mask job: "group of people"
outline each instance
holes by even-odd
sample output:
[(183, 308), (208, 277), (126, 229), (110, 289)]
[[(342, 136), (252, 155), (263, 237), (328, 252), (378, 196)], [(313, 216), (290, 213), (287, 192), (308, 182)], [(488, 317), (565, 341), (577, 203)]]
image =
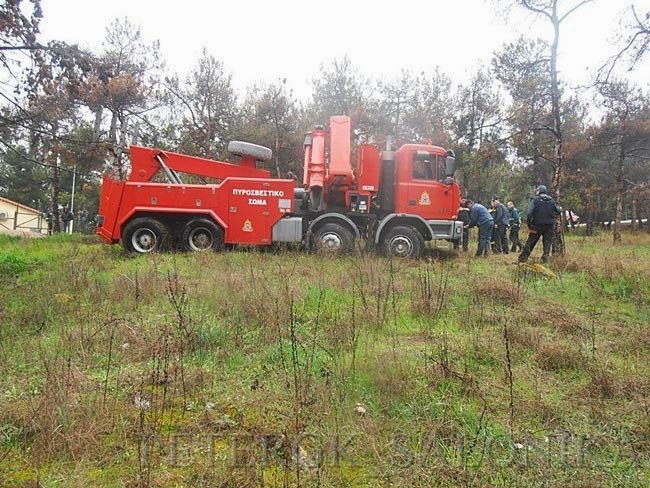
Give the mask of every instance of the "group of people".
[(555, 221), (560, 215), (562, 210), (548, 193), (545, 185), (538, 185), (535, 190), (535, 195), (529, 203), (526, 214), (526, 221), (529, 233), (526, 243), (522, 246), (519, 236), (522, 218), (520, 213), (511, 199), (504, 206), (499, 195), (492, 196), (490, 209), (469, 199), (462, 199), (458, 214), (458, 218), (464, 222), (463, 245), (463, 250), (468, 250), (468, 240), (469, 228), (478, 227), (478, 246), (476, 256), (485, 257), (491, 249), (493, 253), (505, 253), (520, 251), (518, 262), (526, 262), (540, 238), (543, 238), (543, 252), (541, 260), (544, 263), (548, 262), (551, 250)]
[[(59, 220), (60, 224), (59, 227), (61, 232), (68, 233), (72, 233), (72, 222), (74, 219), (74, 215), (72, 211), (67, 207), (69, 206), (65, 206), (59, 209)], [(46, 214), (46, 219), (48, 227), (48, 234), (52, 234), (53, 226), (53, 221), (54, 221), (52, 212), (48, 210)]]

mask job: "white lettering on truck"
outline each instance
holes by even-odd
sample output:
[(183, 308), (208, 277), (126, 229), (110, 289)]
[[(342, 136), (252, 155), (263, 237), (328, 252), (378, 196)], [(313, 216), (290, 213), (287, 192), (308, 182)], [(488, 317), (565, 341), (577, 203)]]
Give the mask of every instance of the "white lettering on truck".
[(284, 191), (280, 190), (272, 190), (250, 189), (244, 189), (234, 188), (231, 193), (236, 196), (261, 197), (284, 197)]

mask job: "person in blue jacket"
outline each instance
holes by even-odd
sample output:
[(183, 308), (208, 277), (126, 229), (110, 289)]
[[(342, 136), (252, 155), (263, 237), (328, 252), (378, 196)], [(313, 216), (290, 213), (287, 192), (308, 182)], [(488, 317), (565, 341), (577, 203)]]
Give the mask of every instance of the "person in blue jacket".
[(479, 231), (478, 240), (478, 247), (476, 256), (485, 257), (490, 247), (491, 238), (494, 227), (494, 220), (493, 218), (485, 206), (474, 202), (469, 199), (465, 201), (465, 205), (470, 211), (468, 228), (478, 227)]

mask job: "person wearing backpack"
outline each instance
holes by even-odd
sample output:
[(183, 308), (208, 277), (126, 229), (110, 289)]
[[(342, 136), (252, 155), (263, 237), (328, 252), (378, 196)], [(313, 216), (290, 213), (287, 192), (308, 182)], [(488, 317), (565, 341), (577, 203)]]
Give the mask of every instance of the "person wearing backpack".
[(543, 238), (543, 253), (541, 259), (542, 263), (547, 263), (550, 255), (552, 243), (554, 235), (554, 225), (562, 210), (555, 202), (551, 196), (547, 194), (547, 188), (543, 185), (538, 185), (535, 191), (535, 195), (529, 204), (526, 217), (529, 233), (527, 241), (518, 259), (519, 262), (526, 262), (540, 238)]

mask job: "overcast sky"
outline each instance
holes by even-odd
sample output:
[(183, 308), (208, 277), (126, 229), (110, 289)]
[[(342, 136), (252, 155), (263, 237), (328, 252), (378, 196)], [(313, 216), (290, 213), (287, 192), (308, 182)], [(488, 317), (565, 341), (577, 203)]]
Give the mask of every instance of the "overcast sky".
[[(126, 18), (140, 27), (145, 42), (160, 40), (162, 53), (169, 71), (184, 74), (195, 65), (203, 48), (224, 62), (226, 70), (233, 74), (233, 83), (240, 91), (256, 80), (272, 81), (284, 76), (300, 97), (310, 94), (310, 82), (318, 74), (319, 66), (347, 54), (360, 71), (373, 78), (394, 77), (403, 69), (431, 72), (436, 65), (459, 82), (468, 77), (481, 63), (489, 64), (492, 52), (508, 40), (531, 33), (550, 39), (551, 31), (548, 23), (517, 9), (506, 22), (496, 10), (491, 0), (337, 0), (314, 2), (291, 0), (189, 0), (169, 2), (157, 0), (41, 0), (44, 17), (41, 24), (42, 38), (62, 40), (99, 51), (108, 25), (116, 18)], [(614, 43), (621, 30), (620, 15), (633, 2), (643, 12), (650, 10), (650, 0), (595, 0), (575, 13), (562, 25), (560, 63), (564, 79), (573, 84), (585, 83), (596, 67), (615, 51)], [(634, 80), (647, 86), (650, 79), (650, 60), (631, 75)], [(562, 0), (563, 4), (575, 4), (576, 0)]]

